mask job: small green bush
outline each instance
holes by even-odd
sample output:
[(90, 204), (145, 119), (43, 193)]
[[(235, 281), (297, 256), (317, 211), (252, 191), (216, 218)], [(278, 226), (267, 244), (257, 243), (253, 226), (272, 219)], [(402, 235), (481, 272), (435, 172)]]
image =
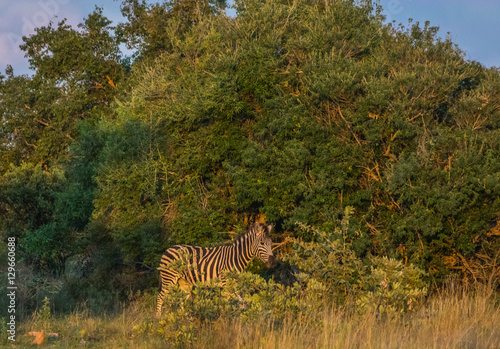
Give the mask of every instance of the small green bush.
[(383, 257), (371, 257), (364, 261), (357, 257), (352, 248), (350, 241), (346, 238), (349, 227), (349, 219), (354, 210), (347, 206), (341, 224), (341, 228), (337, 228), (330, 234), (302, 224), (298, 223), (300, 228), (313, 233), (314, 239), (310, 242), (305, 242), (299, 239), (293, 239), (292, 252), (285, 258), (291, 263), (295, 264), (312, 278), (325, 286), (336, 302), (344, 303), (348, 298), (356, 304), (359, 311), (363, 312), (370, 309), (387, 314), (417, 310), (426, 295), (428, 288), (424, 279), (425, 273), (412, 264), (405, 265), (400, 261)]
[(46, 332), (50, 332), (52, 329), (52, 323), (54, 320), (51, 311), (50, 299), (46, 296), (43, 301), (43, 304), (41, 308), (35, 312), (34, 317), (35, 321), (34, 322), (34, 326), (38, 329), (42, 329)]
[(376, 257), (372, 259), (371, 272), (366, 275), (362, 280), (362, 289), (357, 298), (356, 303), (359, 311), (373, 310), (390, 315), (395, 313), (413, 311), (419, 308), (424, 298), (427, 294), (428, 288), (423, 279), (425, 273), (411, 264), (405, 265), (400, 261), (384, 257)]
[[(303, 273), (298, 276), (298, 281), (291, 286), (285, 286), (277, 283), (272, 280), (267, 281), (258, 275), (247, 272), (239, 273), (230, 272), (225, 275), (226, 285), (222, 288), (215, 280), (208, 284), (197, 284), (189, 296), (177, 287), (172, 288), (165, 299), (164, 308), (164, 315), (156, 332), (173, 345), (186, 345), (196, 340), (201, 324), (215, 321), (220, 318), (239, 319), (244, 323), (265, 322), (282, 323), (285, 318), (290, 317), (307, 319), (321, 326), (322, 320), (319, 314), (323, 314), (322, 310), (325, 304), (326, 294), (327, 289), (323, 284)], [(151, 333), (147, 324), (141, 324), (134, 327), (135, 334)]]
[(340, 228), (336, 227), (332, 233), (327, 233), (301, 223), (296, 222), (300, 229), (313, 236), (312, 241), (306, 242), (301, 239), (292, 239), (293, 242), (292, 251), (289, 255), (285, 256), (285, 260), (292, 264), (296, 265), (303, 271), (319, 282), (323, 283), (328, 290), (330, 295), (337, 301), (344, 302), (350, 297), (355, 297), (362, 283), (362, 279), (366, 273), (366, 268), (361, 259), (358, 258), (352, 248), (352, 245), (348, 237), (349, 225), (349, 221), (353, 211), (352, 207), (345, 208)]

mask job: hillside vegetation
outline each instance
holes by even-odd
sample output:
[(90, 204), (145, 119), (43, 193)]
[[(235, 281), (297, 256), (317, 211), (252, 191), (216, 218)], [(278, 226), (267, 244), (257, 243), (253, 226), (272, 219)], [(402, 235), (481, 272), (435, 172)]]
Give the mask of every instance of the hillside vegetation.
[[(139, 290), (154, 298), (160, 256), (167, 247), (179, 243), (212, 246), (231, 241), (233, 233), (242, 231), (256, 218), (272, 224), (280, 263), (270, 271), (255, 263), (250, 269), (262, 275), (249, 281), (235, 279), (240, 286), (247, 282), (255, 301), (222, 298), (207, 322), (212, 326), (223, 326), (214, 320), (231, 309), (232, 315), (244, 322), (245, 310), (263, 311), (274, 319), (264, 331), (269, 338), (296, 338), (301, 326), (272, 329), (275, 323), (314, 310), (341, 333), (345, 328), (337, 319), (353, 316), (349, 304), (366, 314), (392, 314), (418, 311), (429, 292), (436, 292), (450, 278), (484, 284), (489, 291), (487, 299), (495, 304), (500, 266), (500, 71), (464, 59), (464, 53), (448, 38), (441, 38), (429, 23), (384, 24), (380, 8), (372, 1), (235, 0), (236, 17), (226, 16), (224, 1), (188, 0), (151, 4), (136, 0), (123, 0), (124, 22), (114, 26), (98, 8), (76, 29), (63, 22), (39, 29), (22, 44), (33, 70), (33, 76), (16, 76), (10, 67), (0, 77), (0, 233), (3, 241), (15, 236), (19, 290), (19, 312), (29, 317), (48, 295), (54, 312), (69, 313), (83, 304), (92, 315), (115, 311)], [(318, 328), (321, 343), (345, 343)], [(166, 317), (160, 331), (168, 341), (172, 329)], [(119, 50), (123, 43), (136, 52), (132, 57), (124, 57)], [(264, 297), (282, 293), (284, 306)], [(321, 304), (339, 304), (347, 310), (324, 309)], [(237, 321), (231, 328), (242, 336), (243, 329)], [(412, 341), (413, 331), (401, 340)], [(204, 319), (197, 311), (189, 315)]]

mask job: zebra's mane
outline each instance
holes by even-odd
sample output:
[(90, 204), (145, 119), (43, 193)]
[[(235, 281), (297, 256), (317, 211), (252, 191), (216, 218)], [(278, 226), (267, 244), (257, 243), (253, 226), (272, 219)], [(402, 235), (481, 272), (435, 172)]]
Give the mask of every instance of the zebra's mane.
[(237, 241), (242, 239), (249, 234), (254, 231), (256, 223), (262, 225), (265, 232), (265, 234), (267, 237), (269, 233), (265, 224), (258, 222), (257, 222), (250, 225), (247, 230), (239, 234), (234, 238), (233, 243)]

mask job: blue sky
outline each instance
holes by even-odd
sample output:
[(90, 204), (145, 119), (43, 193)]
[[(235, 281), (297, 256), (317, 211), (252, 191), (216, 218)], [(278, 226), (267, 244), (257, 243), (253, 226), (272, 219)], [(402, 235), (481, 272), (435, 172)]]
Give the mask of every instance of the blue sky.
[(428, 19), (431, 25), (440, 27), (439, 36), (445, 38), (449, 32), (454, 43), (458, 44), (460, 49), (466, 52), (466, 58), (477, 61), (488, 67), (500, 67), (500, 0), (495, 0), (381, 0), (380, 4), (384, 7), (384, 13), (387, 17), (387, 22), (394, 20), (398, 23), (408, 24), (408, 18), (412, 18), (414, 22), (418, 21), (423, 25)]
[[(431, 25), (440, 27), (439, 35), (444, 38), (450, 31), (451, 38), (466, 54), (466, 58), (477, 61), (488, 67), (495, 66), (500, 68), (500, 0), (380, 0), (388, 21), (392, 22), (408, 24), (408, 17), (423, 24), (428, 19)], [(121, 1), (111, 0), (0, 0), (1, 7), (0, 16), (0, 71), (4, 71), (7, 64), (13, 65), (15, 75), (29, 73), (28, 62), (23, 53), (18, 47), (21, 42), (22, 36), (32, 34), (35, 27), (46, 26), (51, 20), (57, 22), (64, 18), (68, 18), (68, 23), (75, 26), (83, 20), (96, 6), (103, 7), (105, 15), (115, 23), (123, 20), (119, 10)]]

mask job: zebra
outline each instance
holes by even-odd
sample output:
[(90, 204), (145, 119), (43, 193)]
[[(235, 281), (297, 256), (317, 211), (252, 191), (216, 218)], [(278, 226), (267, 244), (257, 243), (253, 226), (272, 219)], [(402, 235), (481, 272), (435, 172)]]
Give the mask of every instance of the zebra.
[[(254, 257), (259, 257), (269, 269), (274, 266), (276, 261), (272, 251), (272, 242), (269, 235), (273, 226), (260, 223), (254, 223), (231, 244), (210, 248), (186, 245), (175, 245), (166, 250), (161, 259), (159, 282), (159, 293), (157, 297), (156, 317), (160, 317), (165, 295), (170, 287), (178, 283), (182, 289), (187, 291), (198, 282), (206, 282), (215, 278), (219, 279), (221, 286), (226, 285), (223, 275), (224, 271), (234, 270), (238, 272), (242, 272)], [(185, 263), (188, 268), (180, 268), (175, 266)]]

